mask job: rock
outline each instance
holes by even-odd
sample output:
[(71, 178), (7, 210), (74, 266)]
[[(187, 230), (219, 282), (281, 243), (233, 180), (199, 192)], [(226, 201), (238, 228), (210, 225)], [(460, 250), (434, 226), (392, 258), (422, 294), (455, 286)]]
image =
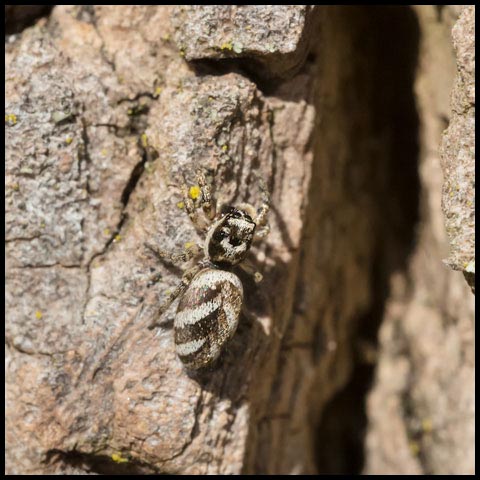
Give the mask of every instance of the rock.
[(421, 183), (420, 218), (416, 228), (416, 240), (404, 272), (395, 272), (389, 279), (390, 289), (378, 334), (377, 365), (372, 387), (367, 397), (368, 422), (365, 446), (364, 474), (475, 474), (475, 425), (474, 298), (460, 273), (446, 268), (441, 260), (448, 252), (448, 239), (441, 206), (443, 175), (438, 146), (450, 111), (449, 100), (455, 74), (455, 60), (451, 43), (452, 12), (445, 9), (439, 18), (436, 6), (415, 6), (416, 17), (419, 23), (419, 53), (415, 84), (415, 95), (420, 123), (419, 179)]
[(172, 20), (174, 27), (174, 38), (181, 53), (187, 61), (233, 59), (246, 59), (243, 63), (256, 73), (264, 76), (287, 77), (295, 73), (301, 66), (306, 56), (311, 36), (312, 19), (314, 15), (315, 6), (305, 5), (198, 5), (190, 6), (182, 5), (175, 8)]
[(445, 216), (445, 222), (450, 242), (450, 254), (446, 262), (454, 269), (462, 271), (473, 292), (475, 287), (475, 6), (466, 6), (452, 31), (457, 63), (457, 73), (451, 99), (452, 114), (449, 126), (443, 136), (441, 150), (445, 180), (443, 190), (442, 203)]
[[(51, 20), (56, 36), (40, 26), (27, 30), (8, 47), (7, 108), (7, 255), (12, 261), (7, 277), (7, 303), (9, 307), (7, 377), (7, 442), (9, 447), (7, 472), (68, 472), (75, 466), (85, 471), (209, 473), (213, 463), (217, 472), (238, 473), (242, 470), (250, 422), (263, 413), (272, 383), (276, 355), (263, 362), (268, 351), (279, 351), (279, 336), (272, 335), (274, 312), (289, 312), (292, 300), (291, 284), (300, 241), (310, 153), (303, 151), (313, 125), (312, 109), (301, 98), (287, 105), (277, 104), (299, 119), (297, 128), (291, 129), (285, 119), (280, 130), (289, 155), (288, 161), (278, 157), (274, 169), (271, 108), (254, 83), (238, 74), (197, 78), (163, 36), (168, 36), (168, 20), (162, 33), (157, 24), (170, 10), (147, 6), (124, 10), (69, 6), (55, 8)], [(279, 281), (275, 307), (259, 293), (249, 300), (261, 322), (241, 327), (225, 356), (223, 368), (200, 381), (189, 377), (175, 354), (171, 329), (159, 328), (152, 332), (146, 329), (166, 289), (179, 282), (179, 272), (152, 259), (143, 244), (148, 241), (166, 250), (177, 249), (197, 237), (187, 215), (179, 207), (181, 181), (193, 184), (197, 167), (215, 169), (219, 201), (228, 203), (259, 202), (259, 188), (254, 175), (262, 176), (267, 185), (277, 185), (272, 195), (279, 217), (271, 216), (272, 236), (258, 251), (259, 265), (264, 264), (265, 288)], [(139, 54), (119, 58), (123, 45), (127, 45)], [(278, 265), (266, 256), (267, 244), (278, 254)], [(148, 307), (142, 317), (138, 314), (143, 302)], [(253, 291), (248, 278), (244, 278), (246, 290)], [(222, 432), (221, 448), (217, 448), (218, 432)], [(138, 28), (143, 28), (146, 41), (142, 41)], [(141, 21), (148, 12), (151, 24)], [(158, 283), (149, 287), (153, 273)], [(20, 69), (28, 76), (22, 83)]]
[[(436, 8), (329, 6), (317, 10), (318, 32), (308, 6), (219, 6), (219, 13), (253, 17), (251, 42), (274, 39), (276, 51), (255, 53), (255, 45), (242, 60), (239, 45), (228, 45), (230, 24), (207, 7), (125, 6), (56, 6), (48, 20), (9, 38), (6, 44), (6, 365), (6, 474), (301, 474), (361, 471), (362, 431), (369, 422), (364, 472), (447, 472), (456, 464), (468, 473), (473, 449), (470, 413), (473, 385), (471, 293), (460, 274), (443, 267), (445, 244), (440, 208), (441, 171), (436, 153), (449, 88), (450, 42), (444, 30), (430, 34), (428, 49), (441, 60), (421, 57), (429, 78), (418, 77), (418, 93), (414, 96), (420, 11), (430, 12), (423, 24), (435, 29)], [(195, 186), (199, 167), (215, 178), (215, 195), (221, 204), (260, 203), (259, 175), (271, 191), (270, 235), (251, 250), (251, 259), (265, 277), (258, 285), (245, 273), (239, 272), (245, 291), (245, 309), (238, 330), (214, 369), (193, 376), (175, 355), (172, 326), (175, 304), (159, 319), (158, 307), (187, 266), (158, 260), (145, 243), (172, 252), (204, 237), (192, 225), (181, 201), (183, 188)], [(172, 41), (204, 11), (212, 21), (212, 40), (226, 42), (217, 61), (193, 69)], [(376, 364), (380, 367), (370, 408), (363, 405)], [(412, 452), (408, 440), (423, 433), (418, 443), (424, 464)], [(256, 83), (255, 62), (262, 62), (262, 86)], [(304, 40), (314, 47), (306, 60)], [(146, 327), (154, 320), (160, 324), (152, 330)]]

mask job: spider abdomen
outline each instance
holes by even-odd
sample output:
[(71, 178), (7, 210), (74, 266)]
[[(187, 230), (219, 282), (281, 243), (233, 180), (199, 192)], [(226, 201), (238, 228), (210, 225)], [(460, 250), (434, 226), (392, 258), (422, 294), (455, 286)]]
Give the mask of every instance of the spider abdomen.
[(183, 363), (190, 369), (198, 369), (209, 365), (217, 359), (227, 341), (232, 337), (236, 330), (243, 302), (243, 287), (239, 278), (231, 272), (212, 268), (206, 268), (198, 273), (194, 278), (180, 300), (174, 322), (175, 340), (177, 354)]

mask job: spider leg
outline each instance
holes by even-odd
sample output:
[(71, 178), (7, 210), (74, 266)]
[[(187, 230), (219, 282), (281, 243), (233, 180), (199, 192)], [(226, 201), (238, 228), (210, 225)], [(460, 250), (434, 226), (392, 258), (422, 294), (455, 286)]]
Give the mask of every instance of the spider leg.
[(196, 243), (186, 246), (183, 251), (169, 252), (165, 250), (160, 249), (148, 243), (144, 243), (144, 246), (150, 250), (156, 257), (160, 262), (164, 259), (174, 264), (187, 262), (196, 256), (200, 253), (202, 249), (200, 245)]
[(239, 266), (243, 270), (249, 275), (253, 275), (255, 283), (258, 283), (262, 281), (263, 277), (263, 276), (249, 260), (247, 259), (240, 263)]
[(255, 222), (257, 227), (255, 233), (254, 241), (261, 239), (267, 236), (270, 230), (267, 219), (270, 208), (270, 196), (263, 179), (255, 175), (258, 182), (261, 194), (261, 205), (257, 210), (250, 203), (242, 203), (237, 206), (246, 211), (252, 218)]
[(267, 224), (265, 225), (257, 230), (256, 229), (254, 241), (259, 240), (264, 238), (269, 234), (270, 230), (270, 226)]
[(182, 186), (185, 210), (189, 217), (192, 223), (198, 232), (204, 232), (207, 226), (206, 219), (199, 216), (197, 209), (197, 204), (192, 194), (192, 189), (193, 187), (189, 189), (185, 183)]
[(172, 292), (168, 296), (162, 303), (158, 308), (155, 315), (153, 320), (147, 328), (152, 329), (160, 324), (160, 318), (170, 306), (176, 298), (184, 292), (188, 287), (192, 280), (199, 271), (205, 266), (203, 262), (201, 262), (185, 272), (180, 282)]
[(258, 208), (257, 213), (256, 220), (257, 226), (262, 227), (267, 225), (267, 218), (270, 208), (270, 195), (268, 191), (262, 178), (258, 177), (259, 186), (261, 194), (261, 199), (262, 203), (260, 207)]
[(200, 204), (205, 214), (210, 221), (215, 217), (216, 213), (216, 202), (213, 196), (213, 176), (211, 175), (206, 176), (202, 170), (197, 170), (197, 181), (201, 191), (201, 197)]

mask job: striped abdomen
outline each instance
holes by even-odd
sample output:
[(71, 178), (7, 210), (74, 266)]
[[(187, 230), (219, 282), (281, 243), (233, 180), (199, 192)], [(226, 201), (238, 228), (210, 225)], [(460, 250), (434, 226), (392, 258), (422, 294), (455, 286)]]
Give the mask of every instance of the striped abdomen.
[(226, 271), (207, 268), (197, 274), (180, 300), (174, 322), (176, 352), (186, 366), (191, 369), (196, 369), (207, 366), (216, 360), (226, 342), (232, 337), (236, 330), (241, 310), (243, 298), (243, 288), (240, 279), (234, 274)]

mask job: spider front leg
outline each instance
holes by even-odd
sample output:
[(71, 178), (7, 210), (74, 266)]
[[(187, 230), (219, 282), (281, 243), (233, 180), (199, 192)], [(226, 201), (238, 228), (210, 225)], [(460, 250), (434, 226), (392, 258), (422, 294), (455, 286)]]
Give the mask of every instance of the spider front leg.
[(267, 224), (265, 225), (257, 230), (256, 229), (254, 241), (255, 240), (259, 240), (264, 238), (269, 234), (270, 230), (270, 226)]
[[(207, 176), (203, 171), (199, 169), (196, 174), (196, 180), (197, 184), (187, 188), (185, 178), (182, 187), (184, 200), (183, 201), (185, 209), (197, 231), (201, 233), (205, 233), (209, 227), (216, 214), (216, 203), (212, 196), (213, 176), (209, 173)], [(200, 216), (197, 211), (201, 207), (204, 215)]]
[(256, 228), (254, 238), (254, 242), (264, 238), (269, 234), (270, 230), (269, 224), (267, 222), (268, 215), (270, 208), (270, 196), (268, 191), (263, 181), (260, 177), (257, 177), (261, 194), (261, 199), (262, 203), (258, 209), (255, 209), (252, 205), (248, 204), (242, 204), (238, 207), (242, 208), (251, 215), (254, 220), (256, 224)]
[(186, 262), (190, 260), (196, 256), (200, 253), (202, 249), (201, 245), (192, 242), (185, 245), (184, 251), (170, 252), (160, 249), (148, 243), (144, 243), (144, 246), (150, 250), (157, 258), (157, 259), (161, 261), (164, 259), (174, 264), (182, 262)]
[(203, 171), (199, 170), (197, 173), (197, 181), (200, 188), (201, 197), (200, 204), (205, 214), (210, 221), (215, 217), (216, 213), (216, 203), (213, 197), (213, 175), (208, 175), (208, 178)]
[(184, 200), (183, 201), (185, 208), (186, 213), (188, 214), (190, 219), (196, 230), (200, 233), (205, 232), (208, 227), (208, 223), (205, 218), (198, 215), (196, 200), (200, 195), (201, 191), (198, 186), (193, 186), (189, 188), (183, 183)]

